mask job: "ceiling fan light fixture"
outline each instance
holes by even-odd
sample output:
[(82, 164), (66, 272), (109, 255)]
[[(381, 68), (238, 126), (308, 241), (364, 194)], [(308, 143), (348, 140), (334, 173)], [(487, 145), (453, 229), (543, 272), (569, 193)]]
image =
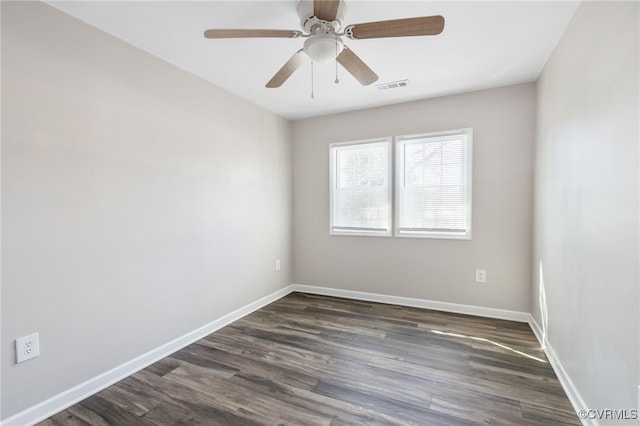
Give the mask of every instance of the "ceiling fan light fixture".
[[(276, 73), (266, 85), (267, 89), (279, 87), (299, 68), (306, 58), (311, 59), (313, 78), (313, 63), (335, 61), (336, 73), (335, 83), (339, 83), (338, 74), (338, 63), (364, 87), (378, 81), (378, 75), (349, 48), (345, 47), (342, 40), (343, 36), (353, 40), (438, 35), (444, 30), (444, 18), (439, 15), (379, 21), (349, 25), (342, 31), (346, 7), (345, 0), (299, 0), (298, 13), (302, 30), (254, 29), (209, 29), (204, 32), (204, 37), (212, 39), (237, 38), (305, 38), (304, 47), (296, 52)], [(386, 86), (386, 88), (395, 87), (395, 82)], [(405, 87), (399, 81), (396, 87)]]
[(339, 36), (332, 34), (315, 34), (307, 39), (304, 44), (304, 52), (315, 62), (326, 62), (335, 59), (342, 51), (344, 47), (343, 43)]

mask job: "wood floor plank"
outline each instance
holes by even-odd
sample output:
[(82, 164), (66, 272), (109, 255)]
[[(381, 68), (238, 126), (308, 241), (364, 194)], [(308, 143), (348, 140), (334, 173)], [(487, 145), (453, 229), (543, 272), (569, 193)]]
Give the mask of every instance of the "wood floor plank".
[(40, 423), (40, 426), (55, 426), (59, 424), (52, 419), (54, 418), (50, 418), (46, 419)]
[(343, 386), (320, 382), (313, 391), (332, 398), (346, 401), (372, 409), (403, 421), (403, 423), (413, 425), (421, 425), (425, 424), (434, 425), (455, 425), (472, 424), (460, 419), (433, 411), (427, 408), (430, 402), (422, 404), (413, 404), (388, 396), (383, 396), (379, 393), (362, 391), (349, 386)]
[(520, 404), (524, 419), (523, 424), (530, 425), (547, 425), (551, 426), (556, 425), (576, 425), (576, 417), (574, 411), (561, 410), (557, 410), (549, 407), (521, 402)]
[(180, 366), (179, 362), (172, 358), (168, 357), (154, 363), (146, 368), (146, 370), (155, 374), (159, 376), (163, 376), (174, 369)]
[(136, 415), (132, 412), (120, 407), (112, 401), (104, 398), (98, 395), (95, 395), (79, 403), (83, 407), (99, 416), (106, 424), (113, 425), (120, 425), (143, 426), (152, 425), (154, 424), (145, 419)]
[(579, 421), (552, 369), (527, 324), (430, 310), (321, 296), (293, 293), (248, 315), (42, 422), (39, 426), (220, 425), (404, 425), (580, 425)]
[(64, 410), (39, 424), (42, 426), (57, 426), (61, 425), (72, 426), (87, 426), (91, 424), (75, 416), (67, 410)]
[[(238, 352), (231, 350), (220, 350), (213, 355), (214, 359), (219, 362), (238, 369), (247, 374), (255, 374), (285, 384), (304, 389), (309, 389), (317, 383), (318, 379), (312, 370), (303, 366), (312, 365), (318, 363), (325, 364), (327, 360), (321, 360), (313, 361), (317, 358), (303, 358), (301, 362), (299, 357), (295, 356), (290, 357), (283, 355), (277, 348), (271, 347), (269, 351), (255, 349), (248, 353), (244, 351)], [(210, 341), (206, 344), (219, 344), (219, 341), (213, 342)], [(284, 352), (286, 353), (295, 353), (295, 351)]]
[(370, 366), (338, 358), (330, 360), (329, 367), (322, 377), (325, 377), (324, 381), (344, 387), (350, 388), (367, 393), (379, 393), (383, 396), (388, 394), (413, 404), (420, 405), (428, 404), (432, 395), (432, 390), (427, 388), (421, 381), (413, 380), (410, 378), (400, 376), (396, 373), (391, 371), (375, 369)]
[(215, 406), (220, 405), (231, 408), (236, 412), (244, 410), (265, 420), (269, 419), (277, 423), (324, 426), (330, 424), (330, 418), (312, 412), (295, 409), (285, 401), (277, 397), (278, 392), (274, 392), (274, 389), (279, 389), (283, 386), (273, 383), (270, 392), (255, 392), (254, 386), (250, 386), (252, 381), (243, 380), (239, 382), (233, 379), (225, 380), (216, 376), (209, 376), (194, 374), (191, 368), (180, 367), (166, 376), (166, 380), (188, 386), (211, 401), (216, 402)]
[(565, 401), (547, 393), (536, 390), (520, 387), (515, 384), (506, 384), (483, 379), (476, 378), (463, 373), (453, 373), (430, 367), (421, 366), (407, 362), (400, 362), (386, 358), (380, 357), (373, 357), (369, 364), (376, 367), (397, 372), (427, 380), (434, 381), (439, 385), (447, 385), (453, 387), (464, 384), (466, 391), (482, 395), (488, 395), (500, 397), (511, 398), (522, 401), (530, 401), (535, 404), (561, 410), (567, 407)]
[[(98, 414), (80, 403), (78, 403), (63, 411), (63, 413), (69, 413), (64, 419), (58, 419), (59, 424), (67, 426), (78, 424), (88, 424), (94, 426), (108, 426), (110, 423)], [(51, 418), (56, 418), (60, 413), (57, 415)], [(80, 421), (79, 423), (75, 423), (76, 421)]]
[[(324, 414), (331, 419), (331, 424), (349, 424), (360, 425), (365, 424), (388, 425), (405, 425), (406, 423), (396, 418), (380, 413), (376, 410), (371, 410), (356, 404), (353, 404), (347, 401), (330, 398), (318, 393), (285, 385), (283, 386), (277, 386), (278, 397), (301, 409)], [(274, 393), (274, 384), (259, 377), (248, 377), (245, 379), (253, 381), (258, 391)], [(244, 375), (240, 374), (234, 380), (244, 379)]]
[(214, 372), (218, 375), (224, 377), (231, 377), (240, 370), (219, 363), (213, 360), (212, 357), (216, 350), (212, 348), (194, 343), (175, 353), (170, 357), (176, 360), (202, 367), (206, 369), (210, 372)]
[(137, 416), (142, 416), (156, 405), (154, 402), (146, 398), (128, 390), (123, 387), (117, 386), (115, 387), (110, 387), (104, 390), (100, 391), (97, 395), (104, 399), (109, 401), (116, 405), (122, 409), (128, 411)]
[(166, 376), (161, 379), (143, 370), (135, 374), (138, 379), (164, 396), (162, 403), (157, 406), (167, 405), (178, 406), (186, 413), (194, 419), (195, 424), (201, 424), (206, 425), (208, 420), (211, 424), (226, 425), (245, 424), (252, 425), (269, 424), (268, 419), (252, 411), (244, 409), (251, 397), (243, 393), (239, 394), (218, 388), (208, 389), (200, 383), (193, 381), (186, 384), (174, 376), (172, 380)]
[[(433, 396), (429, 408), (434, 411), (451, 415), (458, 418), (464, 418), (471, 422), (495, 425), (521, 425), (523, 422), (523, 415), (518, 402), (508, 398), (503, 398), (477, 394), (472, 397), (461, 398), (453, 397), (450, 395), (445, 396), (437, 395)], [(491, 410), (487, 410), (486, 407), (491, 407)]]

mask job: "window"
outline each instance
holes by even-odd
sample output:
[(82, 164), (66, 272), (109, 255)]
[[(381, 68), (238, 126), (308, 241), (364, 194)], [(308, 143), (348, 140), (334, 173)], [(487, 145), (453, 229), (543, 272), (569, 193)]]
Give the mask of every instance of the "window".
[(330, 145), (330, 234), (337, 235), (358, 235), (391, 236), (391, 138), (338, 144)]
[(471, 160), (472, 132), (470, 128), (458, 131), (398, 137), (396, 143), (396, 236), (471, 239)]
[(395, 137), (395, 170), (392, 165), (391, 138), (334, 144), (330, 145), (330, 235), (340, 235), (391, 236), (392, 198), (392, 175), (395, 182), (395, 236), (454, 239), (471, 239), (471, 226), (472, 128), (453, 131)]

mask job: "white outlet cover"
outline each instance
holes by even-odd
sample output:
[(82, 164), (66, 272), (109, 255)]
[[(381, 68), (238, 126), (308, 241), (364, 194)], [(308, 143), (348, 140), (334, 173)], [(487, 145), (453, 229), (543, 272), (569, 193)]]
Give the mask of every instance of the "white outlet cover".
[(35, 333), (30, 335), (19, 338), (16, 339), (16, 362), (20, 363), (39, 356), (40, 355), (39, 346), (39, 333)]

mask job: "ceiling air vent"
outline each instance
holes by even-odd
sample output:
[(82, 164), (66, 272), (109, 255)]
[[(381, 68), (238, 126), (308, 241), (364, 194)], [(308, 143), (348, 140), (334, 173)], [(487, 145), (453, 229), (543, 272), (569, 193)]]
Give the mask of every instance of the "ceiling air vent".
[(409, 86), (409, 82), (408, 78), (403, 80), (397, 81), (380, 84), (376, 85), (377, 89), (382, 91), (383, 90), (396, 89), (400, 88), (407, 87)]

